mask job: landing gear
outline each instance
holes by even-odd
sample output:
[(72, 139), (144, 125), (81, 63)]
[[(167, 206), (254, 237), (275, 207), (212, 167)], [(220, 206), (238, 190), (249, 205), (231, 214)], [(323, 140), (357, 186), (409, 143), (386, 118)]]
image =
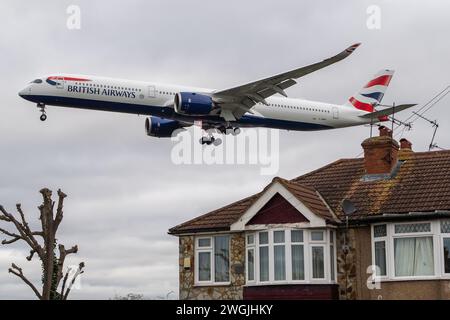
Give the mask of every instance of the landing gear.
[(231, 127), (227, 127), (222, 133), (224, 133), (228, 135), (229, 134), (231, 134), (235, 136), (239, 134), (241, 131), (241, 129), (237, 127), (234, 127), (234, 128), (230, 126)]
[(40, 119), (41, 121), (45, 121), (47, 118), (45, 110), (45, 104), (41, 103), (38, 103), (37, 106), (40, 110), (41, 114)]
[(228, 125), (213, 127), (206, 127), (208, 128), (203, 127), (203, 128), (206, 132), (208, 134), (204, 136), (199, 140), (200, 144), (205, 145), (203, 144), (209, 145), (213, 144), (214, 146), (218, 146), (222, 143), (222, 139), (213, 137), (213, 134), (216, 130), (220, 133), (226, 135), (230, 134), (234, 136), (238, 135), (241, 131), (241, 129), (237, 127), (232, 127), (231, 125), (227, 124)]
[(223, 141), (219, 138), (215, 138), (211, 133), (211, 135), (205, 136), (203, 137), (199, 140), (200, 144), (205, 145), (203, 144), (209, 145), (213, 144), (215, 146), (219, 146), (222, 142)]

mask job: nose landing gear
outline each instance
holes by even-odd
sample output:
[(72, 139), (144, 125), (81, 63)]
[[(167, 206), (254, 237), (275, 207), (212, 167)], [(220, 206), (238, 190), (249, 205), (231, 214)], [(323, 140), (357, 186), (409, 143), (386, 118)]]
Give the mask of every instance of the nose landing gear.
[(45, 104), (41, 103), (38, 103), (37, 106), (40, 110), (41, 114), (40, 119), (41, 121), (45, 121), (47, 118), (47, 117), (45, 109)]

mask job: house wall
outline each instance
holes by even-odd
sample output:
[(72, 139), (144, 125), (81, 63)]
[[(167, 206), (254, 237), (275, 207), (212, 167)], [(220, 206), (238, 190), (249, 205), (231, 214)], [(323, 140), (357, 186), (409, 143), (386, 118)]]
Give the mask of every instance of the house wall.
[[(389, 281), (381, 282), (381, 288), (370, 290), (367, 285), (367, 281), (371, 274), (367, 273), (367, 268), (372, 265), (371, 246), (371, 232), (369, 226), (346, 229), (340, 229), (337, 233), (337, 279), (339, 287), (339, 299), (345, 300), (392, 299), (450, 299), (450, 280)], [(273, 286), (266, 288), (244, 288), (245, 282), (245, 238), (243, 233), (232, 233), (230, 247), (230, 284), (218, 286), (194, 286), (194, 262), (195, 252), (193, 236), (180, 236), (179, 241), (179, 296), (181, 300), (232, 299), (244, 299), (243, 291), (247, 289), (246, 298), (256, 299), (265, 292), (264, 298), (268, 298), (267, 292), (284, 299), (289, 298), (284, 293), (289, 291), (289, 296), (294, 296), (298, 299), (309, 298), (304, 294), (312, 289), (317, 293), (320, 286), (311, 287), (303, 286)], [(191, 268), (184, 268), (184, 258), (189, 258)], [(327, 298), (337, 298), (337, 294), (329, 294), (332, 290), (327, 292)], [(292, 290), (303, 294), (293, 295)]]
[[(223, 300), (234, 299), (243, 299), (243, 286), (245, 283), (245, 237), (243, 233), (232, 233), (230, 241), (230, 285), (210, 286), (195, 286), (194, 281), (194, 262), (195, 255), (194, 240), (194, 236), (180, 236), (179, 241), (179, 298), (183, 300), (197, 300), (219, 299)], [(185, 258), (190, 259), (190, 268), (184, 268), (184, 262)]]
[(337, 258), (339, 293), (339, 298), (343, 300), (370, 299), (370, 291), (367, 286), (367, 281), (371, 274), (367, 272), (368, 267), (372, 265), (371, 250), (371, 230), (369, 225), (364, 227), (353, 227), (348, 229), (342, 228), (337, 234)]
[[(367, 285), (367, 281), (371, 275), (366, 271), (372, 265), (371, 240), (371, 231), (369, 226), (363, 227), (353, 228), (347, 231), (343, 229), (338, 234), (338, 268), (339, 298), (351, 300), (354, 299), (362, 300), (377, 299), (389, 300), (410, 299), (450, 299), (450, 280), (428, 280), (406, 281), (385, 281), (380, 283), (380, 289), (369, 289)], [(347, 244), (349, 248), (347, 256), (342, 249), (344, 234), (347, 234)]]

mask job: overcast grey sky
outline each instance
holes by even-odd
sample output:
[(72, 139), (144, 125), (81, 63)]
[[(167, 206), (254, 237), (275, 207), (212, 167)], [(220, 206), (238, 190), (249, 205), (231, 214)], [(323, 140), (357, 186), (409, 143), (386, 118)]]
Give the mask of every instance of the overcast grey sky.
[[(33, 104), (19, 98), (17, 92), (35, 77), (58, 72), (87, 74), (216, 88), (225, 88), (315, 62), (339, 52), (356, 41), (363, 43), (352, 56), (332, 66), (303, 78), (288, 92), (289, 96), (342, 104), (381, 68), (393, 68), (396, 72), (383, 103), (423, 103), (449, 84), (450, 57), (449, 30), (450, 1), (405, 1), (203, 1), (34, 1), (2, 0), (0, 4), (1, 89), (3, 100), (0, 109), (0, 203), (13, 212), (16, 202), (22, 202), (30, 221), (38, 218), (37, 206), (41, 200), (38, 190), (45, 186), (55, 190), (60, 186), (67, 194), (64, 220), (59, 232), (59, 241), (67, 245), (79, 244), (79, 254), (71, 257), (69, 263), (86, 262), (86, 272), (82, 279), (82, 290), (73, 291), (72, 299), (103, 299), (132, 292), (153, 298), (173, 292), (172, 298), (178, 297), (178, 239), (166, 234), (169, 227), (259, 191), (274, 177), (261, 175), (257, 166), (207, 165), (173, 165), (170, 159), (171, 141), (148, 137), (144, 133), (144, 118), (130, 115), (49, 107), (47, 122), (41, 123), (38, 110)], [(322, 132), (280, 132), (280, 177), (292, 178), (340, 158), (357, 156), (361, 151), (360, 142), (370, 134), (367, 126)], [(6, 271), (12, 261), (20, 265), (33, 281), (39, 282), (39, 264), (25, 261), (26, 247), (19, 244), (0, 248), (0, 299), (34, 298), (29, 288)], [(440, 122), (436, 140), (441, 147), (450, 148), (450, 106), (448, 97), (425, 115)], [(417, 120), (413, 130), (404, 134), (418, 151), (426, 151), (432, 133), (431, 125)], [(81, 30), (66, 29), (66, 9), (71, 3), (81, 7)], [(381, 8), (381, 30), (368, 30), (366, 8), (373, 3)], [(398, 118), (405, 118), (411, 114), (408, 110)]]

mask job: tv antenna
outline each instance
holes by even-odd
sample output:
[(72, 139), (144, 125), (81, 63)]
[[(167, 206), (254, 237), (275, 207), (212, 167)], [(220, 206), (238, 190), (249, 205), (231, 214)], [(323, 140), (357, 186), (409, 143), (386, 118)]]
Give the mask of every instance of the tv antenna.
[(440, 148), (434, 142), (434, 141), (439, 124), (438, 125), (437, 120), (431, 120), (418, 113), (413, 111), (414, 114), (419, 117), (430, 123), (434, 129), (431, 141), (429, 145), (429, 151), (430, 151), (434, 148)]
[[(401, 126), (403, 126), (405, 131), (406, 128), (408, 131), (412, 129), (412, 122), (401, 121), (401, 120), (395, 118), (395, 101), (392, 105), (376, 104), (374, 104), (374, 107), (379, 107), (377, 106), (384, 107), (392, 107), (394, 111), (392, 115), (388, 116), (389, 121), (391, 121), (391, 129), (393, 133), (394, 131), (394, 125), (397, 125), (397, 128)], [(370, 130), (370, 137), (372, 137), (372, 133), (374, 122), (373, 124), (373, 119), (371, 119)]]

